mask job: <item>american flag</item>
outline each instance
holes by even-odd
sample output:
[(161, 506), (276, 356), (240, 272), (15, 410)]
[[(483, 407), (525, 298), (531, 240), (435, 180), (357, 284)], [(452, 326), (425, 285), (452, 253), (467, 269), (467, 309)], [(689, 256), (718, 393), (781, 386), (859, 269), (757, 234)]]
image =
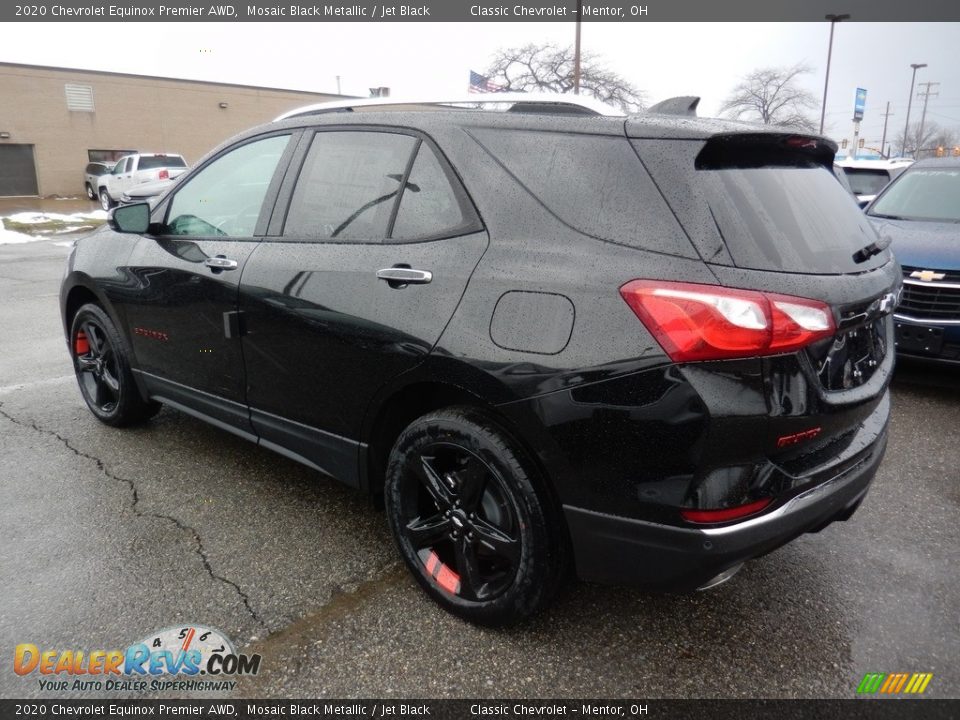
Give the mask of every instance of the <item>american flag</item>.
[(484, 93), (499, 92), (504, 90), (503, 86), (493, 82), (487, 77), (471, 70), (469, 83), (468, 92), (473, 93)]

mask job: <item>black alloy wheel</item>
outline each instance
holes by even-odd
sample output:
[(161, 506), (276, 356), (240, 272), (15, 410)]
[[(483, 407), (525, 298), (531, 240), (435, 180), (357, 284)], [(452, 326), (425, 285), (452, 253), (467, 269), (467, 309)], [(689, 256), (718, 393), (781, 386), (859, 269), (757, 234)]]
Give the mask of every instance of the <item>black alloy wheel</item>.
[(98, 305), (86, 304), (79, 309), (73, 320), (70, 335), (70, 349), (79, 386), (85, 402), (97, 418), (110, 425), (121, 426), (141, 421), (153, 416), (161, 408), (158, 403), (144, 400), (139, 394), (134, 382), (122, 341), (112, 321)]
[(412, 572), (430, 595), (448, 610), (474, 622), (490, 625), (508, 624), (531, 614), (550, 598), (560, 573), (559, 545), (553, 541), (553, 525), (517, 451), (505, 434), (474, 409), (449, 409), (417, 419), (399, 438), (390, 457), (385, 492), (390, 522), (400, 551)]

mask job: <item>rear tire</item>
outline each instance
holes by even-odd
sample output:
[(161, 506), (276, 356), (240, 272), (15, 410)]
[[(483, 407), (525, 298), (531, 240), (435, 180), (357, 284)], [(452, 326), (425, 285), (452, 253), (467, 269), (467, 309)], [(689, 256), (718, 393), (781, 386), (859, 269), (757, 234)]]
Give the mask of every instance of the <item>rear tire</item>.
[(444, 609), (464, 619), (487, 626), (503, 626), (525, 619), (543, 608), (554, 595), (563, 569), (561, 534), (548, 497), (538, 484), (521, 448), (485, 414), (473, 408), (463, 407), (434, 412), (417, 419), (400, 434), (389, 456), (385, 482), (385, 501), (388, 518), (401, 556), (421, 586)]
[(104, 211), (109, 211), (115, 204), (113, 200), (111, 199), (109, 194), (105, 188), (101, 188), (99, 194), (100, 203), (101, 207)]
[(117, 427), (127, 426), (145, 421), (157, 414), (161, 408), (160, 403), (142, 399), (130, 369), (128, 350), (111, 319), (98, 305), (90, 303), (80, 307), (72, 321), (70, 335), (70, 350), (79, 386), (84, 399), (92, 413), (103, 423)]

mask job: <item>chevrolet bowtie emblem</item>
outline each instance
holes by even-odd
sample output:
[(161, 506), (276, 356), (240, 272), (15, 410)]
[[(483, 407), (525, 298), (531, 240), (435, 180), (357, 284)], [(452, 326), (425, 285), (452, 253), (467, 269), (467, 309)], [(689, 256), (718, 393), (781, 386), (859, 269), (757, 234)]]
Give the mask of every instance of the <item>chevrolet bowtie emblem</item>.
[(922, 281), (928, 282), (936, 280), (940, 280), (945, 277), (945, 273), (940, 273), (930, 270), (918, 270), (912, 272), (909, 277), (919, 279)]

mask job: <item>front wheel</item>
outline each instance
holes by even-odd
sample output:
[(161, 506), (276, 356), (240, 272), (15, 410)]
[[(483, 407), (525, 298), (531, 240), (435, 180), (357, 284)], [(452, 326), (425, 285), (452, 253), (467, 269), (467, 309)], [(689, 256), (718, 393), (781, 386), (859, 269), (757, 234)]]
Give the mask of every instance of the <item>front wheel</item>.
[(538, 487), (518, 445), (483, 414), (471, 408), (453, 408), (425, 415), (412, 423), (397, 439), (388, 462), (385, 485), (386, 509), (393, 534), (404, 561), (426, 592), (445, 609), (467, 620), (490, 626), (507, 625), (534, 614), (552, 598), (561, 572), (561, 546), (556, 520), (543, 490)]
[(70, 338), (70, 348), (76, 375), (84, 400), (93, 414), (104, 423), (118, 427), (145, 421), (157, 413), (161, 406), (157, 402), (144, 400), (139, 393), (132, 374), (124, 344), (114, 324), (102, 308), (94, 304), (85, 304), (78, 310), (71, 325)]
[(99, 193), (99, 197), (101, 206), (104, 211), (108, 211), (114, 206), (114, 202), (107, 191), (106, 188), (102, 188)]
[(89, 200), (96, 200), (97, 197), (92, 187), (89, 183), (86, 183), (85, 188), (87, 196)]

